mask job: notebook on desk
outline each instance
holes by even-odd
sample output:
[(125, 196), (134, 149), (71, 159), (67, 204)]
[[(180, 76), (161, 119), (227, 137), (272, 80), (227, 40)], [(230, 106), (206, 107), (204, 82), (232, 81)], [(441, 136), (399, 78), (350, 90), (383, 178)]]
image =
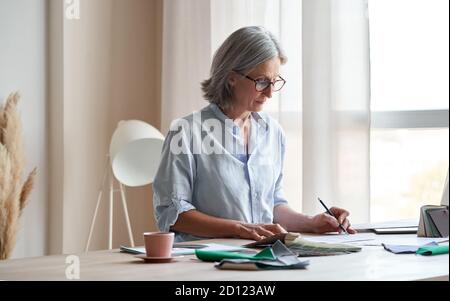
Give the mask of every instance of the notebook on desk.
[[(172, 254), (173, 256), (184, 255), (190, 255), (195, 254), (195, 249), (200, 249), (212, 251), (237, 251), (246, 250), (242, 247), (222, 244), (212, 243), (195, 244), (183, 243), (176, 243), (173, 245)], [(144, 246), (136, 247), (120, 246), (120, 252), (134, 254), (145, 254), (146, 252)]]
[(372, 233), (381, 234), (416, 234), (418, 230), (418, 226), (419, 222), (415, 219), (405, 219), (407, 220), (402, 220), (382, 222), (375, 223), (361, 224), (354, 225), (353, 228), (355, 229), (360, 233), (368, 232)]
[(416, 234), (418, 230), (418, 227), (400, 227), (396, 228), (377, 228), (371, 229), (374, 233), (379, 234)]

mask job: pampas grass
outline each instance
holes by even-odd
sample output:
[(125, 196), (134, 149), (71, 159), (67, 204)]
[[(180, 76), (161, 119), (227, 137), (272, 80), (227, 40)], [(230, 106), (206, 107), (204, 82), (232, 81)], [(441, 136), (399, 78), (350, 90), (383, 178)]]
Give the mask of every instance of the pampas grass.
[(33, 187), (34, 181), (36, 174), (36, 168), (29, 174), (25, 182), (22, 182), (22, 174), (25, 164), (25, 158), (22, 139), (22, 129), (20, 119), (16, 109), (20, 96), (17, 92), (10, 95), (7, 99), (4, 106), (0, 106), (0, 260), (9, 258), (15, 245), (17, 232), (19, 227), (19, 219), (23, 211), (27, 204), (30, 193)]

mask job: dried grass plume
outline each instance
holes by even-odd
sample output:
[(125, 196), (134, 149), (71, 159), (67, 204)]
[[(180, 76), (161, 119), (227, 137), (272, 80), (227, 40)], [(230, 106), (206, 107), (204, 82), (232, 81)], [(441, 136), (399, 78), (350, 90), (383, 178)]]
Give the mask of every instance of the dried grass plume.
[(25, 164), (25, 158), (22, 137), (22, 128), (20, 118), (17, 112), (17, 107), (20, 97), (18, 92), (9, 95), (3, 107), (0, 104), (0, 260), (9, 258), (15, 245), (17, 232), (19, 228), (19, 219), (23, 211), (27, 204), (29, 196), (33, 187), (36, 174), (36, 168), (30, 173), (24, 183), (22, 180), (22, 174)]

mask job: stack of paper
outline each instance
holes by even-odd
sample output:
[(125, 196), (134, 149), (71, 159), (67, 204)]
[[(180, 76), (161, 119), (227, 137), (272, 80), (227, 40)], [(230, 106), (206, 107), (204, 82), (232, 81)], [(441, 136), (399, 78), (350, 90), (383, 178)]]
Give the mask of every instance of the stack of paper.
[(361, 251), (361, 247), (345, 244), (344, 244), (317, 242), (312, 241), (299, 237), (294, 240), (286, 243), (286, 245), (290, 250), (294, 252), (299, 256), (317, 256), (336, 255), (352, 253)]
[(335, 255), (346, 254), (354, 252), (358, 252), (362, 249), (360, 247), (347, 244), (335, 243), (319, 242), (307, 239), (302, 238), (299, 233), (282, 233), (262, 240), (257, 242), (245, 245), (245, 246), (250, 247), (257, 247), (269, 245), (275, 240), (279, 240), (283, 242), (290, 250), (296, 254), (301, 257), (312, 256), (320, 256)]

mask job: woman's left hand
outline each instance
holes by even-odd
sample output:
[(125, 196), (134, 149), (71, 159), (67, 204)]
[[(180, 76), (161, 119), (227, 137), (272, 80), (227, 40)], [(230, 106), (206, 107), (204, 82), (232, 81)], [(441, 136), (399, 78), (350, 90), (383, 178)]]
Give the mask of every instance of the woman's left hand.
[(356, 230), (353, 229), (348, 219), (349, 213), (347, 210), (337, 207), (333, 207), (329, 209), (336, 217), (336, 218), (326, 213), (321, 213), (316, 215), (312, 217), (312, 226), (313, 232), (317, 233), (336, 232), (342, 233), (342, 229), (338, 225), (342, 225), (345, 230), (350, 234), (356, 233)]

